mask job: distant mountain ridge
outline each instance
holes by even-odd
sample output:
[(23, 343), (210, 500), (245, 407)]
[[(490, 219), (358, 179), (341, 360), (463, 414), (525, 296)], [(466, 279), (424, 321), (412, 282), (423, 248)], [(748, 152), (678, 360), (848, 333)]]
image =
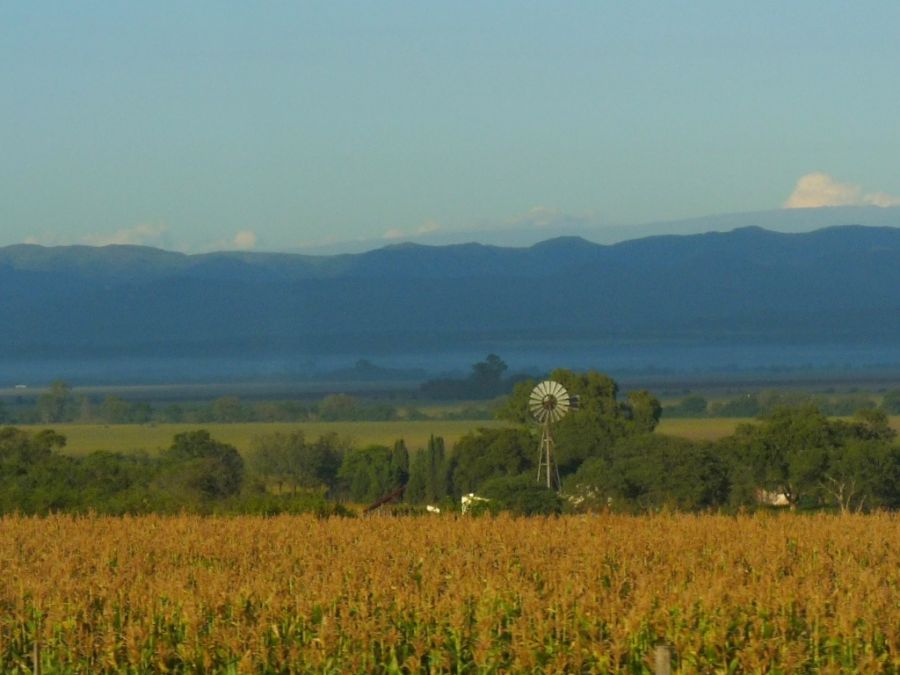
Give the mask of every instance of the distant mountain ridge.
[(440, 246), (401, 244), (364, 253), (331, 256), (230, 252), (190, 255), (137, 246), (73, 247), (8, 246), (0, 249), (0, 349), (7, 354), (214, 354), (280, 353), (288, 356), (321, 353), (369, 354), (397, 350), (427, 350), (441, 347), (565, 341), (817, 341), (900, 343), (900, 228), (843, 226), (801, 234), (781, 234), (749, 226), (726, 233), (657, 236), (610, 245), (597, 245), (576, 237), (555, 238), (523, 249), (471, 244)]
[[(781, 233), (803, 233), (837, 226), (858, 225), (869, 227), (900, 227), (900, 206), (829, 206), (812, 208), (785, 208), (762, 211), (716, 214), (675, 220), (624, 225), (602, 224), (594, 218), (540, 210), (508, 224), (476, 229), (437, 228), (426, 232), (401, 234), (399, 241), (435, 245), (448, 245), (476, 240), (481, 243), (498, 246), (530, 246), (537, 242), (564, 236), (580, 236), (592, 242), (610, 245), (640, 238), (664, 235), (687, 235), (730, 231), (747, 227), (759, 227)], [(386, 243), (383, 238), (337, 242), (298, 249), (296, 253), (319, 254), (356, 253), (381, 247)]]

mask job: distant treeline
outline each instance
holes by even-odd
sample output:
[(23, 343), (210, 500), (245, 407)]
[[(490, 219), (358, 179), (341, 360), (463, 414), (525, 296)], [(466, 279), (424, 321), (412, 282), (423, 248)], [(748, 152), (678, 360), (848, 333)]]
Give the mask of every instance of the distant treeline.
[(580, 398), (580, 407), (554, 426), (556, 457), (563, 488), (560, 495), (536, 482), (536, 466), (539, 431), (528, 419), (527, 400), (535, 381), (518, 383), (498, 414), (513, 426), (472, 431), (448, 449), (440, 437), (432, 437), (425, 448), (407, 449), (405, 442), (357, 447), (333, 434), (308, 439), (301, 431), (261, 434), (239, 451), (200, 430), (175, 435), (171, 446), (159, 456), (95, 453), (75, 459), (59, 452), (66, 440), (51, 430), (31, 433), (10, 426), (0, 430), (0, 511), (32, 513), (66, 510), (112, 513), (172, 512), (177, 511), (275, 513), (311, 510), (322, 514), (345, 513), (344, 503), (366, 504), (402, 489), (405, 508), (415, 510), (428, 503), (453, 510), (463, 494), (475, 493), (487, 499), (480, 507), (526, 514), (607, 509), (634, 513), (664, 509), (734, 511), (781, 501), (793, 508), (856, 510), (900, 508), (900, 448), (884, 410), (862, 409), (850, 420), (830, 419), (812, 404), (777, 407), (755, 423), (740, 424), (734, 434), (714, 442), (692, 441), (655, 433), (663, 407), (649, 391), (635, 391), (620, 399), (616, 382), (601, 373), (558, 370), (549, 375)]
[(814, 406), (827, 416), (850, 416), (861, 410), (872, 410), (879, 409), (890, 415), (900, 415), (900, 390), (892, 390), (885, 393), (879, 404), (873, 396), (861, 393), (849, 393), (837, 395), (813, 394), (795, 391), (774, 390), (755, 393), (747, 393), (722, 401), (709, 401), (701, 395), (688, 395), (677, 403), (668, 405), (663, 408), (663, 416), (671, 418), (677, 417), (688, 418), (718, 417), (731, 418), (754, 417), (769, 415), (778, 408), (804, 406)]
[(18, 402), (0, 403), (0, 424), (29, 424), (86, 423), (121, 424), (174, 423), (202, 424), (211, 423), (343, 421), (373, 421), (443, 419), (448, 418), (471, 419), (491, 419), (493, 414), (487, 407), (467, 406), (455, 412), (442, 412), (440, 417), (426, 414), (413, 404), (398, 405), (389, 400), (362, 398), (345, 394), (330, 394), (317, 401), (285, 400), (244, 401), (236, 396), (223, 396), (210, 401), (156, 404), (127, 400), (117, 396), (93, 397), (80, 393), (64, 381), (55, 381), (46, 392), (31, 400), (22, 396)]
[(454, 400), (482, 400), (495, 398), (507, 394), (516, 383), (528, 379), (528, 375), (520, 374), (506, 377), (507, 365), (497, 354), (490, 354), (482, 361), (474, 364), (467, 378), (439, 378), (426, 381), (420, 387), (420, 393), (426, 399), (447, 401)]

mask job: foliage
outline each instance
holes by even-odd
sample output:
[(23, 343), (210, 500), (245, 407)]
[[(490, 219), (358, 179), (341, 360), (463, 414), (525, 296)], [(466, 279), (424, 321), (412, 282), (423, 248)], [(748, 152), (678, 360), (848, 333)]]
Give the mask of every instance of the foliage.
[(391, 455), (390, 464), (390, 483), (396, 486), (406, 485), (410, 477), (410, 466), (409, 453), (403, 439), (398, 439), (394, 444)]
[(497, 354), (488, 354), (484, 361), (473, 364), (471, 372), (465, 379), (443, 378), (434, 379), (424, 382), (420, 387), (420, 394), (426, 398), (436, 400), (482, 400), (494, 398), (507, 393), (514, 384), (524, 378), (521, 376), (503, 377), (509, 367)]
[(251, 440), (250, 465), (257, 474), (277, 484), (279, 493), (287, 483), (295, 493), (298, 487), (314, 487), (322, 485), (333, 485), (347, 444), (343, 442), (333, 433), (322, 435), (316, 442), (308, 442), (302, 429), (289, 432), (277, 432), (256, 436)]
[[(611, 377), (593, 370), (580, 374), (563, 368), (551, 372), (548, 378), (562, 384), (570, 394), (579, 398), (579, 409), (555, 424), (553, 431), (557, 449), (556, 459), (561, 476), (572, 473), (588, 458), (602, 455), (619, 439), (630, 435), (651, 432), (658, 423), (661, 413), (659, 401), (647, 391), (630, 392), (625, 401), (618, 401), (618, 385)], [(529, 396), (536, 382), (529, 379), (516, 385), (506, 404), (498, 413), (501, 418), (521, 423), (532, 423), (528, 405)]]
[(513, 514), (525, 516), (561, 514), (563, 507), (563, 500), (555, 491), (537, 482), (534, 475), (528, 474), (494, 478), (484, 482), (479, 489), (479, 496), (489, 499), (488, 507), (492, 512), (507, 511)]
[(409, 480), (404, 497), (406, 502), (436, 504), (448, 495), (448, 465), (443, 438), (431, 436), (425, 449), (421, 449), (414, 454), (410, 465)]
[(707, 399), (698, 395), (691, 395), (681, 400), (677, 404), (663, 407), (663, 416), (666, 418), (680, 417), (691, 418), (699, 418), (707, 416), (708, 403)]
[(357, 503), (371, 503), (400, 486), (393, 483), (394, 476), (391, 469), (392, 449), (383, 445), (371, 445), (360, 449), (350, 449), (345, 453), (337, 475), (340, 487), (340, 493)]
[(244, 473), (244, 462), (236, 448), (230, 445), (214, 440), (206, 430), (198, 430), (175, 435), (171, 446), (163, 455), (169, 479), (175, 485), (182, 484), (199, 492), (203, 497), (215, 499), (231, 496), (240, 491)]
[(662, 507), (689, 510), (707, 509), (726, 504), (729, 494), (730, 483), (727, 463), (707, 444), (697, 444), (687, 440), (655, 434), (645, 434), (621, 439), (612, 447), (607, 455), (588, 459), (566, 483), (566, 488), (582, 508), (612, 507), (627, 510), (643, 510)]
[(492, 429), (482, 428), (461, 438), (454, 447), (449, 464), (449, 472), (453, 495), (458, 498), (460, 495), (477, 491), (482, 483), (493, 478), (514, 476), (533, 469), (537, 451), (537, 441), (531, 433), (523, 429)]
[(75, 402), (71, 386), (64, 381), (58, 380), (51, 383), (48, 391), (38, 398), (37, 407), (39, 418), (45, 423), (52, 423), (61, 422), (72, 418), (75, 407)]
[(880, 408), (889, 415), (900, 415), (900, 389), (895, 389), (887, 392), (883, 397)]
[(898, 486), (894, 478), (898, 469), (892, 465), (898, 453), (890, 445), (895, 435), (883, 413), (875, 410), (861, 410), (853, 421), (830, 421), (816, 407), (778, 408), (758, 424), (740, 425), (734, 436), (721, 440), (720, 447), (730, 456), (735, 484), (734, 497), (745, 502), (751, 499), (751, 493), (757, 488), (784, 495), (794, 509), (805, 496), (811, 505), (831, 500), (843, 510), (895, 503)]

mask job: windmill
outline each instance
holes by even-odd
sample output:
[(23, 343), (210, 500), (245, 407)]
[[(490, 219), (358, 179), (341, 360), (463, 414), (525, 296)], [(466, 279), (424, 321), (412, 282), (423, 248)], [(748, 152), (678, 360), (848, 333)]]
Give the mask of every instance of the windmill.
[(539, 459), (537, 477), (539, 483), (542, 479), (542, 474), (546, 475), (546, 486), (558, 491), (560, 487), (560, 481), (558, 467), (554, 458), (554, 443), (551, 431), (551, 425), (564, 417), (570, 409), (578, 409), (578, 397), (569, 395), (567, 391), (560, 383), (549, 380), (545, 380), (536, 385), (532, 391), (529, 400), (529, 408), (533, 416), (542, 426), (542, 432), (539, 450)]

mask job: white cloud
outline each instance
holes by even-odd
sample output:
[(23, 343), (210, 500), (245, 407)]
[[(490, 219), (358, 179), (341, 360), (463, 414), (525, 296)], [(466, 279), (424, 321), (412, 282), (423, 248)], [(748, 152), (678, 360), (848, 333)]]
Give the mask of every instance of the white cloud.
[(251, 250), (257, 247), (258, 238), (255, 232), (248, 230), (243, 230), (235, 234), (232, 242), (233, 248), (240, 250)]
[(80, 238), (81, 243), (94, 246), (117, 245), (136, 245), (159, 246), (163, 244), (168, 227), (164, 224), (139, 224), (129, 228), (122, 228), (112, 233), (98, 233), (85, 235)]
[(431, 234), (444, 228), (434, 220), (427, 220), (424, 224), (412, 230), (408, 231), (398, 228), (391, 228), (385, 231), (380, 238), (392, 241), (416, 237)]
[(256, 249), (261, 240), (254, 230), (242, 230), (237, 232), (232, 236), (211, 242), (197, 248), (197, 250), (210, 252), (229, 251), (250, 251)]
[(442, 229), (442, 226), (434, 220), (427, 220), (423, 225), (416, 229), (415, 234), (418, 235), (423, 235), (432, 233)]
[(866, 193), (860, 186), (847, 183), (841, 183), (828, 174), (821, 172), (815, 172), (803, 176), (798, 180), (792, 193), (785, 203), (785, 208), (811, 208), (831, 206), (857, 206), (870, 205), (883, 207), (900, 205), (900, 198), (881, 192)]
[(397, 228), (391, 228), (383, 233), (382, 238), (388, 240), (394, 240), (401, 239), (407, 236), (405, 231), (401, 229)]
[(558, 209), (538, 205), (531, 208), (525, 213), (503, 223), (502, 227), (545, 229), (559, 228), (574, 229), (600, 226), (605, 221), (596, 213), (569, 213)]

